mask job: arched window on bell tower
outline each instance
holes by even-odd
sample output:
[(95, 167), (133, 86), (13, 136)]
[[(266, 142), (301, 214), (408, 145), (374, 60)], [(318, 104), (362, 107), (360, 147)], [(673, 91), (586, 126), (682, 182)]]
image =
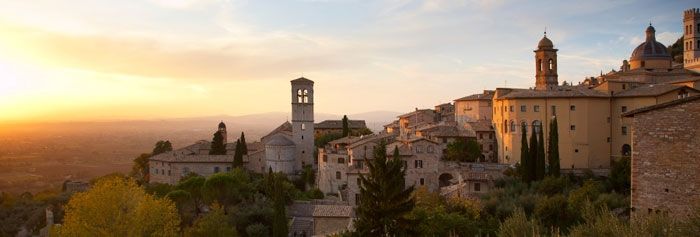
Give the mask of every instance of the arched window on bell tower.
[(548, 70), (551, 71), (552, 71), (554, 67), (554, 63), (553, 59), (549, 59), (548, 62)]
[(543, 66), (542, 61), (541, 59), (538, 59), (537, 64), (537, 68), (538, 72), (541, 72), (543, 70)]
[(308, 91), (309, 90), (305, 89), (303, 91), (303, 103), (309, 103), (308, 95)]
[(297, 103), (303, 103), (303, 97), (302, 90), (300, 89), (298, 90), (297, 91)]

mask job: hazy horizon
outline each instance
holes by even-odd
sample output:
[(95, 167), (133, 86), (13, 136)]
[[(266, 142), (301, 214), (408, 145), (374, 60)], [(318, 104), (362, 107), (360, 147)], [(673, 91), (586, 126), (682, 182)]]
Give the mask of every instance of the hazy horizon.
[(290, 110), (290, 80), (303, 76), (315, 81), (315, 110), (332, 114), (353, 114), (369, 111), (409, 111), (415, 108), (427, 108), (487, 89), (499, 87), (531, 87), (534, 83), (533, 51), (547, 27), (547, 35), (559, 50), (559, 81), (575, 82), (618, 68), (621, 63), (644, 38), (644, 30), (651, 22), (657, 30), (657, 40), (668, 45), (680, 37), (682, 11), (695, 6), (692, 1), (634, 1), (538, 2), (465, 0), (461, 1), (417, 1), (304, 0), (292, 1), (180, 0), (176, 1), (146, 0), (123, 2), (99, 1), (0, 1), (3, 6), (0, 10), (0, 70), (3, 74), (0, 85), (0, 121), (73, 121), (158, 119), (222, 115), (236, 116)]

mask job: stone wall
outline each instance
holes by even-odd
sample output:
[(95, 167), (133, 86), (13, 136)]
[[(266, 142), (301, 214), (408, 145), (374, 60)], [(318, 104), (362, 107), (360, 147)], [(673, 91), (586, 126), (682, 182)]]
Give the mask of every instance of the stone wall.
[(672, 216), (681, 217), (687, 215), (693, 203), (700, 200), (700, 177), (698, 173), (700, 169), (700, 132), (700, 99), (640, 113), (634, 115), (632, 134), (633, 141), (632, 148), (632, 186), (631, 203), (635, 213), (664, 212), (668, 211)]

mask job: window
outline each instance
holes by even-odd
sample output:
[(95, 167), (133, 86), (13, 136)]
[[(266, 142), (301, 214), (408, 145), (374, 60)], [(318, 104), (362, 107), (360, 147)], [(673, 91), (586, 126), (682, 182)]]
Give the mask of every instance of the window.
[(415, 160), (414, 163), (414, 168), (423, 168), (423, 161), (421, 160)]
[(322, 161), (325, 162), (329, 161), (328, 160), (328, 156), (324, 154), (322, 157)]
[(526, 133), (527, 131), (527, 123), (526, 121), (522, 121), (521, 124), (521, 130), (525, 130)]
[(533, 109), (535, 113), (536, 112), (539, 112), (540, 108), (539, 105), (535, 105)]
[(165, 174), (165, 170), (161, 169), (161, 174), (164, 175)]
[(493, 146), (494, 145), (490, 144), (489, 144), (488, 148), (489, 146), (489, 151), (492, 151), (493, 150)]
[(483, 133), (480, 133), (479, 135), (479, 139), (483, 139)]
[(540, 131), (541, 128), (542, 130), (542, 125), (541, 121), (537, 120), (535, 120), (534, 122), (533, 120), (532, 127), (533, 125), (532, 132), (535, 133), (539, 133)]
[(551, 106), (552, 115), (555, 116), (556, 116), (556, 106), (552, 105), (554, 106)]
[(611, 141), (611, 137), (607, 137), (607, 142), (610, 143)]
[(474, 191), (478, 192), (481, 191), (480, 183), (474, 183)]
[(504, 125), (503, 129), (505, 133), (508, 133), (508, 120), (506, 120), (504, 121)]
[(167, 174), (168, 172), (168, 176), (171, 176), (171, 170), (168, 170)]
[(528, 106), (524, 105), (521, 105), (520, 108), (520, 112), (526, 112), (526, 107)]
[(430, 153), (434, 153), (434, 147), (432, 145), (428, 145), (427, 148), (427, 152)]
[(543, 69), (543, 64), (541, 59), (538, 59), (537, 64), (537, 69), (538, 71), (542, 71)]
[(341, 178), (341, 172), (340, 171), (336, 171), (336, 179), (340, 180)]
[(511, 120), (510, 123), (510, 128), (511, 132), (515, 132), (516, 131), (515, 124), (513, 120)]
[(631, 146), (628, 144), (624, 144), (621, 149), (621, 155), (624, 156), (630, 156), (631, 154)]
[(641, 67), (645, 67), (645, 62), (643, 59), (641, 62)]
[(554, 66), (554, 62), (553, 59), (549, 59), (548, 61), (549, 65), (548, 67), (549, 71), (552, 71)]
[(489, 134), (489, 139), (493, 139), (493, 134)]
[(577, 149), (575, 149), (574, 152), (577, 153), (580, 151)]
[(154, 168), (153, 172), (154, 170), (154, 174), (158, 174), (158, 169), (156, 168)]
[(301, 125), (301, 130), (305, 130), (305, 125), (303, 122)]
[(403, 160), (403, 164), (404, 168), (407, 168), (408, 167), (407, 162), (406, 160)]
[(509, 110), (510, 112), (514, 112), (514, 107), (512, 104), (510, 107), (509, 105)]
[(684, 89), (683, 89), (679, 91), (678, 94), (678, 99), (680, 99), (685, 98), (689, 96), (689, 93)]
[(231, 167), (226, 167), (226, 171), (229, 172), (231, 171)]
[(361, 185), (361, 180), (362, 179), (358, 178), (357, 177), (356, 182), (359, 188)]
[(607, 117), (607, 123), (610, 123), (611, 121), (611, 117)]
[(303, 92), (303, 103), (309, 103), (308, 92), (308, 90), (304, 89)]
[(298, 90), (297, 91), (297, 103), (303, 103), (303, 99), (302, 90), (300, 89)]
[(627, 112), (627, 106), (623, 106), (622, 105), (621, 110), (622, 113)]
[(184, 167), (183, 170), (182, 175), (185, 176), (190, 173), (190, 171), (188, 167)]
[(625, 90), (626, 88), (626, 84), (622, 84), (622, 89)]
[(415, 149), (416, 153), (422, 153), (422, 146), (416, 146)]
[(424, 178), (420, 178), (419, 182), (421, 186), (425, 184), (424, 182)]
[(627, 128), (626, 126), (622, 126), (621, 129), (622, 136), (623, 135), (627, 135), (627, 131), (628, 133)]
[(337, 163), (340, 164), (344, 164), (345, 163), (345, 159), (341, 157), (340, 159), (339, 157)]
[(214, 173), (218, 173), (220, 170), (221, 169), (217, 166), (215, 167), (214, 168)]
[(575, 111), (576, 110), (576, 106), (574, 105), (570, 105), (570, 109), (571, 111)]
[(575, 125), (571, 125), (570, 128), (570, 130), (573, 130), (571, 131), (576, 130), (576, 126)]

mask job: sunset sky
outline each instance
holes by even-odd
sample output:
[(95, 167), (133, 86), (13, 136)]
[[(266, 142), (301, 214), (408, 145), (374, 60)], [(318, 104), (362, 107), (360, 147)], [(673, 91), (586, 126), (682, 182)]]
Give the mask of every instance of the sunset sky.
[(278, 1), (254, 0), (140, 0), (118, 1), (84, 0), (34, 0), (30, 1), (0, 0), (0, 121), (23, 121), (145, 119), (223, 115), (238, 115), (290, 110), (290, 80), (303, 76), (315, 81), (316, 111), (321, 113), (348, 114), (379, 110), (402, 111), (428, 107), (495, 87), (530, 87), (534, 85), (533, 51), (547, 26), (548, 36), (559, 50), (559, 81), (577, 81), (617, 68), (644, 36), (644, 30), (651, 21), (657, 31), (657, 40), (668, 45), (680, 37), (683, 10), (700, 5), (693, 1), (500, 1), (318, 0)]

